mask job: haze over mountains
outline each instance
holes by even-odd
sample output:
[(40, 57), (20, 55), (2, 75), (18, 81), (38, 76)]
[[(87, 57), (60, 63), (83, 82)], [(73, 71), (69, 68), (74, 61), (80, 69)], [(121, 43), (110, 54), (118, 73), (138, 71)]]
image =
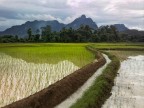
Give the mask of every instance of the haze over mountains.
[[(50, 25), (53, 32), (54, 31), (60, 31), (63, 27), (68, 28), (72, 27), (73, 29), (77, 29), (81, 26), (79, 25), (88, 25), (93, 29), (98, 29), (98, 27), (96, 23), (90, 18), (88, 18), (84, 15), (80, 16), (82, 17), (77, 18), (72, 22), (68, 24), (64, 24), (57, 21), (58, 20), (48, 21), (42, 21), (44, 20), (39, 21), (35, 20), (36, 21), (28, 21), (25, 23), (21, 25), (12, 26), (12, 27), (7, 29), (4, 31), (0, 32), (0, 35), (18, 35), (20, 37), (25, 37), (27, 35), (27, 31), (30, 27), (32, 30), (34, 34), (38, 28), (40, 31), (41, 27), (45, 27), (46, 25)], [(115, 24), (114, 26), (116, 27), (118, 31), (122, 32), (123, 31), (130, 30), (123, 24)]]

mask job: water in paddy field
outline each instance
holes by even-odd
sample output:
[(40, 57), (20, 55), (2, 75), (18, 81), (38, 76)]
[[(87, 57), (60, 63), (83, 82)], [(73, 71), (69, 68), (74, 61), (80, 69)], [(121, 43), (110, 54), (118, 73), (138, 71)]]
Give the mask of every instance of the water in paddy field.
[(121, 65), (120, 69), (118, 73), (119, 73), (116, 79), (115, 80), (115, 85), (112, 90), (112, 95), (106, 102), (103, 106), (102, 108), (144, 108), (144, 56), (140, 55), (138, 56), (128, 57), (128, 59), (122, 62)]
[(0, 107), (4, 106), (13, 102), (19, 100), (37, 92), (47, 87), (51, 84), (59, 80), (78, 69), (78, 67), (73, 64), (73, 63), (66, 60), (67, 61), (62, 61), (57, 64), (40, 64), (28, 63), (25, 61), (21, 59), (12, 58), (12, 57), (7, 55), (3, 53), (0, 53)]

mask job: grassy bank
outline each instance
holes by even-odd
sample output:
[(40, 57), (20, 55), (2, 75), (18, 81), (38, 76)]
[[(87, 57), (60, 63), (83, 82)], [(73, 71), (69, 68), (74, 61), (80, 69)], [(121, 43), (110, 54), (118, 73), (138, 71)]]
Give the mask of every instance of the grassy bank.
[(118, 69), (119, 69), (120, 63), (117, 57), (106, 52), (106, 53), (111, 60), (112, 60), (110, 64), (108, 64), (108, 65), (101, 75), (97, 78), (93, 84), (84, 94), (81, 99), (78, 100), (75, 104), (70, 107), (72, 108), (100, 108), (102, 105), (111, 94), (110, 94), (112, 87), (114, 84), (114, 78), (116, 77)]
[(80, 67), (85, 65), (89, 63), (94, 59), (94, 55), (90, 53), (90, 52), (86, 50), (84, 46), (87, 44), (76, 44), (72, 43), (68, 44), (62, 43), (43, 43), (31, 44), (29, 43), (23, 44), (17, 43), (19, 44), (0, 44), (0, 52), (6, 53), (8, 55), (13, 56), (11, 57), (22, 59), (28, 62), (37, 63), (43, 63), (56, 64), (61, 61), (66, 60), (68, 60), (72, 62), (76, 65)]

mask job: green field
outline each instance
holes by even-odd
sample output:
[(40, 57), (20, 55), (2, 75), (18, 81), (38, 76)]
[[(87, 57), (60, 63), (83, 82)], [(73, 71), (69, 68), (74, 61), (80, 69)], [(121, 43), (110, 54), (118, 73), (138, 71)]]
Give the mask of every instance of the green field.
[[(88, 45), (90, 45), (98, 50), (106, 51), (111, 53), (117, 56), (120, 60), (124, 60), (125, 59), (129, 56), (138, 55), (144, 55), (144, 44), (140, 43), (133, 44), (133, 43), (128, 44), (124, 43), (97, 43), (93, 44), (85, 43), (82, 44), (78, 43), (27, 43), (9, 43), (7, 44), (0, 44), (0, 70), (1, 68), (0, 77), (0, 92), (3, 91), (0, 95), (0, 107), (9, 104), (14, 101), (24, 98), (41, 90), (45, 88), (59, 80), (63, 79), (66, 76), (72, 73), (76, 70), (85, 65), (93, 61), (95, 58), (94, 54), (84, 48)], [(89, 99), (91, 98), (87, 98), (85, 99)], [(96, 87), (98, 87), (97, 84)], [(14, 91), (17, 90), (17, 92)]]
[(125, 60), (130, 56), (144, 55), (144, 51), (115, 51), (109, 50), (111, 51), (107, 51), (110, 53), (117, 56), (120, 60), (121, 61)]
[(94, 44), (91, 44), (92, 47), (94, 47), (99, 50), (103, 50), (115, 55), (122, 61), (126, 59), (127, 59), (127, 57), (131, 56), (144, 55), (144, 43), (98, 43)]
[(95, 56), (84, 47), (88, 44), (62, 44), (58, 43), (58, 44), (54, 43), (50, 44), (39, 43), (35, 44), (12, 44), (8, 43), (10, 44), (0, 44), (0, 98), (0, 107), (1, 107), (16, 101), (29, 96), (37, 92), (62, 79), (66, 76), (72, 73), (81, 67), (91, 62), (95, 59)]
[[(96, 79), (93, 83), (85, 92), (81, 98), (76, 101), (71, 107), (72, 108), (100, 108), (108, 97), (111, 95), (110, 92), (113, 85), (111, 82), (114, 82), (114, 78), (116, 77), (118, 69), (119, 69), (120, 64), (119, 60), (124, 60), (128, 57), (131, 56), (144, 55), (144, 44), (140, 43), (134, 44), (118, 43), (119, 44), (113, 43), (95, 43), (97, 44), (93, 44), (89, 45), (90, 48), (94, 48), (95, 50), (99, 50), (103, 52), (103, 51), (108, 53), (107, 54), (111, 60), (111, 61), (101, 75), (97, 78)], [(114, 56), (115, 55), (117, 56)]]
[(143, 50), (144, 52), (144, 43), (95, 43), (97, 44), (92, 44), (90, 45), (96, 48), (96, 49), (107, 50), (137, 50), (142, 51)]
[(47, 63), (56, 64), (61, 61), (66, 60), (68, 60), (72, 62), (76, 65), (80, 67), (85, 65), (89, 63), (94, 60), (94, 55), (85, 49), (85, 46), (88, 44), (76, 44), (70, 43), (72, 44), (57, 43), (43, 44), (45, 43), (41, 43), (37, 44), (0, 44), (0, 52), (2, 52), (15, 58), (19, 58), (24, 60), (28, 62), (39, 63)]
[[(56, 64), (61, 61), (66, 60), (68, 60), (72, 62), (76, 65), (80, 67), (81, 67), (94, 60), (94, 55), (85, 49), (85, 45), (90, 45), (85, 43), (82, 44), (78, 43), (77, 44), (73, 43), (68, 44), (66, 43), (31, 43), (19, 44), (21, 43), (16, 44), (12, 44), (8, 43), (10, 44), (0, 44), (0, 52), (2, 52), (15, 58), (20, 58), (28, 62), (39, 63), (49, 63)], [(137, 55), (141, 54), (142, 56), (144, 53), (144, 44), (142, 43), (101, 43), (96, 43), (94, 44), (90, 44), (92, 46), (100, 50), (107, 50), (117, 56), (120, 60), (124, 60), (125, 59), (129, 56)]]

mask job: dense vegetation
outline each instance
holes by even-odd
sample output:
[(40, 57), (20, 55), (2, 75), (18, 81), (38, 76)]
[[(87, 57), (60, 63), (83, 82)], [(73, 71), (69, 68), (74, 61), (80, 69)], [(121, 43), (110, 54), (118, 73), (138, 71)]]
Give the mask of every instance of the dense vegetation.
[(64, 60), (68, 60), (72, 62), (76, 65), (80, 67), (86, 65), (86, 64), (91, 62), (94, 58), (94, 55), (90, 53), (90, 52), (86, 50), (84, 46), (87, 44), (72, 44), (56, 43), (52, 43), (48, 44), (46, 43), (40, 44), (40, 43), (38, 44), (0, 44), (0, 52), (2, 52), (11, 56), (15, 58), (19, 58), (24, 60), (28, 62), (39, 63), (46, 63), (55, 64), (59, 62)]
[(144, 37), (144, 36), (140, 35), (136, 33), (135, 32), (130, 34), (128, 33), (122, 32), (118, 32), (118, 30), (113, 25), (109, 26), (103, 26), (95, 30), (91, 28), (87, 25), (82, 25), (77, 29), (76, 30), (71, 28), (65, 28), (64, 26), (60, 32), (52, 31), (51, 26), (47, 25), (46, 27), (42, 27), (41, 30), (37, 29), (36, 31), (32, 31), (32, 30), (30, 27), (27, 31), (27, 38), (18, 38), (17, 34), (16, 36), (11, 35), (7, 35), (0, 37), (0, 42), (5, 43), (12, 42), (63, 42), (67, 43), (72, 42), (122, 42), (135, 41), (133, 42), (139, 41), (143, 41)]

